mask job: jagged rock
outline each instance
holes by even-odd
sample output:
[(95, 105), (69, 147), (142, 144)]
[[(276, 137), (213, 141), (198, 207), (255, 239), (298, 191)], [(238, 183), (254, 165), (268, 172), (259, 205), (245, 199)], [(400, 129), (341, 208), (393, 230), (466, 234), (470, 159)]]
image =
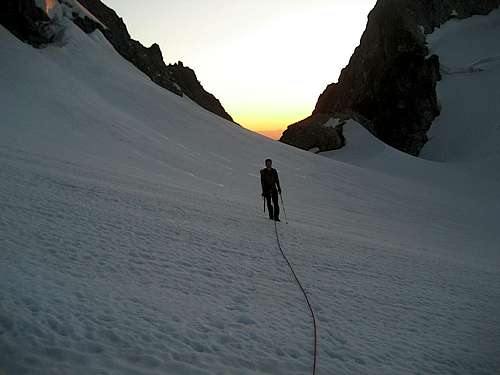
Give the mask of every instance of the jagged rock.
[(345, 140), (342, 133), (342, 124), (335, 127), (328, 127), (324, 125), (333, 117), (329, 114), (318, 113), (311, 116), (288, 127), (281, 137), (281, 141), (296, 147), (306, 150), (316, 149), (316, 152), (321, 152), (339, 149), (345, 145)]
[(73, 18), (73, 22), (81, 29), (87, 34), (92, 32), (96, 30), (99, 26), (99, 24), (87, 17), (82, 17), (77, 13), (75, 12), (72, 14)]
[[(427, 140), (426, 134), (433, 121), (439, 114), (440, 110), (437, 99), (436, 84), (440, 79), (439, 60), (437, 56), (428, 56), (428, 51), (425, 41), (425, 35), (451, 18), (465, 18), (475, 14), (486, 14), (500, 5), (500, 0), (379, 0), (369, 16), (366, 29), (347, 67), (342, 70), (338, 83), (330, 84), (320, 96), (312, 115), (314, 117), (320, 114), (331, 115), (335, 113), (356, 113), (367, 119), (371, 126), (372, 133), (387, 144), (410, 154), (417, 155)], [(301, 136), (308, 136), (308, 131), (292, 125), (281, 139), (284, 143)], [(315, 135), (319, 129), (314, 128)]]
[(2, 25), (21, 40), (34, 46), (38, 47), (52, 42), (54, 38), (54, 34), (50, 28), (51, 20), (44, 11), (37, 6), (34, 0), (4, 0), (0, 14), (0, 24)]
[(177, 62), (179, 63), (169, 65), (168, 68), (174, 80), (180, 87), (182, 91), (190, 98), (206, 109), (216, 114), (231, 121), (233, 121), (230, 115), (225, 111), (220, 102), (216, 97), (204, 90), (202, 85), (198, 80), (194, 71), (188, 67), (185, 67), (182, 62)]

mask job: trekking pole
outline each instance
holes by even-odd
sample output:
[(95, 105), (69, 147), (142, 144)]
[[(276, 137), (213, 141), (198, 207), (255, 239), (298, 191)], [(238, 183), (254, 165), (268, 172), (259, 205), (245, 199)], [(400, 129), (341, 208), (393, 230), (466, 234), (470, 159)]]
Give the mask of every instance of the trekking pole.
[(287, 219), (285, 206), (283, 200), (281, 192), (279, 195), (280, 195), (281, 202), (283, 209), (283, 211), (285, 219), (286, 224), (288, 224), (288, 220)]
[(264, 195), (262, 198), (263, 198), (264, 214), (266, 211), (266, 203)]

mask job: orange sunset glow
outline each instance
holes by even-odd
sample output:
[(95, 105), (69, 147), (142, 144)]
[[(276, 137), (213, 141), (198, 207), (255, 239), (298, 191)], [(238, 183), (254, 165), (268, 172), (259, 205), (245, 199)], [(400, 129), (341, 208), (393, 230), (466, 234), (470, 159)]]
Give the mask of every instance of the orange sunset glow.
[[(135, 38), (146, 44), (159, 43), (166, 63), (173, 63), (180, 60), (195, 70), (204, 88), (215, 95), (235, 121), (247, 128), (275, 138), (289, 125), (310, 115), (320, 94), (329, 83), (336, 81), (342, 68), (346, 65), (364, 30), (368, 13), (375, 4), (375, 0), (348, 1), (344, 0), (313, 0), (308, 2), (291, 0), (258, 0), (251, 2), (222, 0), (206, 1), (149, 1), (147, 9), (141, 9), (133, 0), (112, 0), (108, 2), (126, 21)], [(223, 11), (226, 17), (217, 16)]]

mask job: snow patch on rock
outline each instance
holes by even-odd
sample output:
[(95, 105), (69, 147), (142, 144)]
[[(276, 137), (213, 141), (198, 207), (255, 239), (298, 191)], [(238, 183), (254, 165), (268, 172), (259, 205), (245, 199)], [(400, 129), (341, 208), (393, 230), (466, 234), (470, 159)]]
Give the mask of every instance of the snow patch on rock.
[(77, 0), (59, 0), (64, 7), (65, 14), (68, 18), (73, 19), (76, 13), (77, 17), (83, 18), (87, 17), (98, 24), (107, 30), (107, 26), (96, 17), (89, 11)]
[(345, 120), (337, 119), (339, 118), (333, 118), (332, 116), (332, 118), (328, 120), (325, 124), (322, 125), (325, 127), (332, 128), (336, 128), (336, 127), (345, 123)]

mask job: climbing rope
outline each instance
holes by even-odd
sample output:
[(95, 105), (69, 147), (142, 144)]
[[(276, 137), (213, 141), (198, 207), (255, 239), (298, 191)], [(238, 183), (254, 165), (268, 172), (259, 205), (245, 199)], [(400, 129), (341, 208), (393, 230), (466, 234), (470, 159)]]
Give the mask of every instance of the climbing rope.
[(282, 249), (277, 228), (276, 222), (274, 222), (277, 243), (278, 247), (290, 270), (294, 277), (296, 282), (301, 290), (306, 301), (311, 314), (314, 330), (314, 354), (312, 374), (315, 375), (317, 367), (317, 349), (318, 345), (317, 340), (317, 326), (315, 314), (306, 292), (296, 274), (291, 263)]

